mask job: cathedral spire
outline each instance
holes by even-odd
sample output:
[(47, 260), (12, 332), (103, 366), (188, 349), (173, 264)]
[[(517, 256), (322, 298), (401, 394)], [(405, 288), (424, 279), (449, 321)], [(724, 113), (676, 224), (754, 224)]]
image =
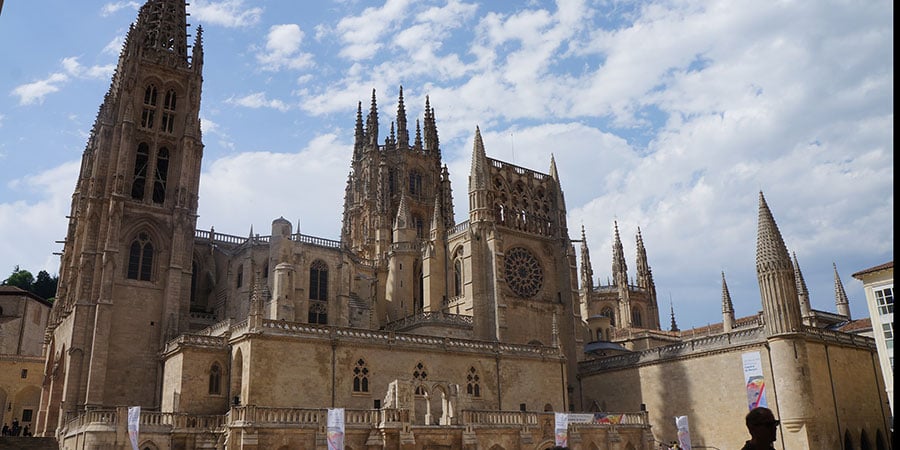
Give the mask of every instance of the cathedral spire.
[(491, 206), (488, 201), (489, 173), (489, 168), (480, 129), (477, 125), (474, 138), (472, 160), (469, 178), (469, 188), (470, 222), (474, 223), (491, 219)]
[(762, 192), (760, 192), (759, 199), (758, 230), (756, 260), (757, 272), (763, 306), (766, 328), (769, 335), (775, 335), (800, 331), (802, 327), (801, 314), (794, 276), (792, 263), (780, 232), (769, 208)]
[(557, 181), (558, 184), (559, 180), (559, 177), (555, 160), (553, 153), (551, 153), (550, 166), (549, 170), (549, 174), (553, 180)]
[(793, 264), (795, 279), (797, 286), (798, 299), (800, 303), (800, 308), (802, 317), (809, 317), (811, 314), (811, 308), (809, 294), (796, 254), (794, 251), (793, 256)]
[(837, 313), (840, 315), (846, 316), (849, 321), (851, 318), (851, 314), (849, 306), (849, 300), (835, 264), (833, 261), (834, 277), (835, 301)]
[(186, 5), (185, 0), (149, 0), (140, 8), (135, 27), (140, 37), (140, 45), (143, 58), (171, 67), (187, 68), (189, 64), (187, 52)]
[(438, 135), (436, 125), (434, 110), (431, 106), (429, 96), (426, 96), (425, 114), (423, 128), (424, 126), (424, 151), (440, 155)]
[(404, 100), (402, 84), (399, 88), (399, 95), (396, 122), (397, 120), (397, 137), (396, 144), (398, 149), (404, 151), (409, 149), (409, 133), (407, 125), (407, 119)]
[(369, 144), (377, 148), (378, 144), (378, 136), (379, 132), (378, 116), (376, 98), (376, 91), (373, 87), (370, 109), (366, 123), (366, 130), (367, 140)]
[(724, 332), (730, 332), (733, 328), (735, 319), (734, 314), (734, 308), (728, 287), (725, 278), (724, 270), (721, 274), (722, 280), (722, 303), (723, 325)]
[(423, 147), (421, 128), (419, 119), (416, 119), (416, 131), (414, 145), (414, 150), (418, 151), (422, 151)]
[(671, 331), (676, 332), (680, 331), (680, 330), (676, 322), (674, 311), (674, 307), (672, 302), (670, 298), (670, 318), (671, 316), (670, 329)]
[(637, 285), (645, 289), (649, 289), (654, 285), (652, 276), (652, 272), (649, 266), (647, 255), (640, 228), (638, 227), (636, 235), (637, 257), (636, 259)]
[(586, 241), (586, 235), (584, 225), (581, 226), (581, 256), (580, 279), (582, 288), (588, 292), (593, 291), (593, 273), (590, 258), (588, 245)]
[(359, 160), (362, 156), (365, 145), (365, 132), (363, 124), (361, 100), (358, 104), (357, 116), (355, 128), (354, 159), (354, 160)]
[(617, 221), (614, 221), (614, 233), (613, 256), (612, 273), (614, 286), (627, 287), (628, 282), (627, 265), (624, 256), (624, 252), (622, 243), (620, 237)]

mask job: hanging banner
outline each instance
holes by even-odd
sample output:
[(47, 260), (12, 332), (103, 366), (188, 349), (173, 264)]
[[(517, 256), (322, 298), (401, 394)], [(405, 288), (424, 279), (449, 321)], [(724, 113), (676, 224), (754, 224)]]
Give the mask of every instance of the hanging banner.
[(563, 447), (567, 447), (567, 439), (568, 417), (568, 413), (555, 413), (555, 445)]
[(131, 444), (133, 450), (138, 450), (139, 427), (140, 419), (140, 414), (141, 408), (139, 406), (128, 407), (127, 428), (129, 437)]
[(677, 431), (677, 436), (679, 445), (681, 449), (686, 450), (691, 450), (691, 442), (688, 421), (688, 416), (676, 416), (675, 420)]
[(335, 408), (327, 410), (327, 446), (328, 450), (344, 450), (344, 445), (345, 421), (344, 408)]
[(742, 354), (743, 370), (749, 409), (751, 410), (757, 407), (768, 407), (766, 397), (764, 376), (763, 375), (761, 357), (759, 352), (749, 352)]

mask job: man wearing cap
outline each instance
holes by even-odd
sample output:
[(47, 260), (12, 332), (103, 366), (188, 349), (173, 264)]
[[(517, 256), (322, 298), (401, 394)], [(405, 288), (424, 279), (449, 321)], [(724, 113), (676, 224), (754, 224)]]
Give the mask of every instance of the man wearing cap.
[(758, 407), (753, 409), (746, 415), (745, 422), (751, 436), (750, 440), (746, 442), (742, 450), (771, 450), (775, 448), (771, 443), (775, 443), (777, 431), (780, 421), (775, 418), (771, 410), (764, 407)]

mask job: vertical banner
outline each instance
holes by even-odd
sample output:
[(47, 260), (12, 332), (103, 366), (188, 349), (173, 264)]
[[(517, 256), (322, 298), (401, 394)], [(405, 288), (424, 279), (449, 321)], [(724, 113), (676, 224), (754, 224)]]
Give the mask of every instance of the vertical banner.
[(677, 431), (677, 436), (679, 445), (681, 449), (686, 450), (691, 450), (691, 442), (688, 421), (688, 416), (676, 416), (675, 420)]
[(344, 450), (344, 444), (345, 422), (344, 408), (327, 409), (327, 446), (328, 450)]
[(127, 428), (129, 437), (131, 444), (133, 450), (138, 450), (138, 446), (140, 415), (141, 407), (139, 406), (128, 407)]
[(764, 376), (763, 375), (761, 357), (759, 352), (749, 352), (742, 355), (743, 370), (749, 409), (751, 410), (757, 407), (768, 407), (766, 397)]
[(567, 439), (568, 417), (568, 413), (555, 413), (555, 445), (563, 447), (567, 447)]

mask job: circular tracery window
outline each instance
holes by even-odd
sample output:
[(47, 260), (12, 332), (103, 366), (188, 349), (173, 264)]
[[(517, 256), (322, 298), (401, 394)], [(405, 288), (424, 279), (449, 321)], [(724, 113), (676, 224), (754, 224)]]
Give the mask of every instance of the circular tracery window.
[(505, 271), (507, 283), (514, 293), (524, 298), (528, 298), (532, 297), (538, 293), (542, 287), (543, 277), (541, 266), (539, 262), (532, 253), (524, 248), (517, 247), (507, 251), (505, 257)]

